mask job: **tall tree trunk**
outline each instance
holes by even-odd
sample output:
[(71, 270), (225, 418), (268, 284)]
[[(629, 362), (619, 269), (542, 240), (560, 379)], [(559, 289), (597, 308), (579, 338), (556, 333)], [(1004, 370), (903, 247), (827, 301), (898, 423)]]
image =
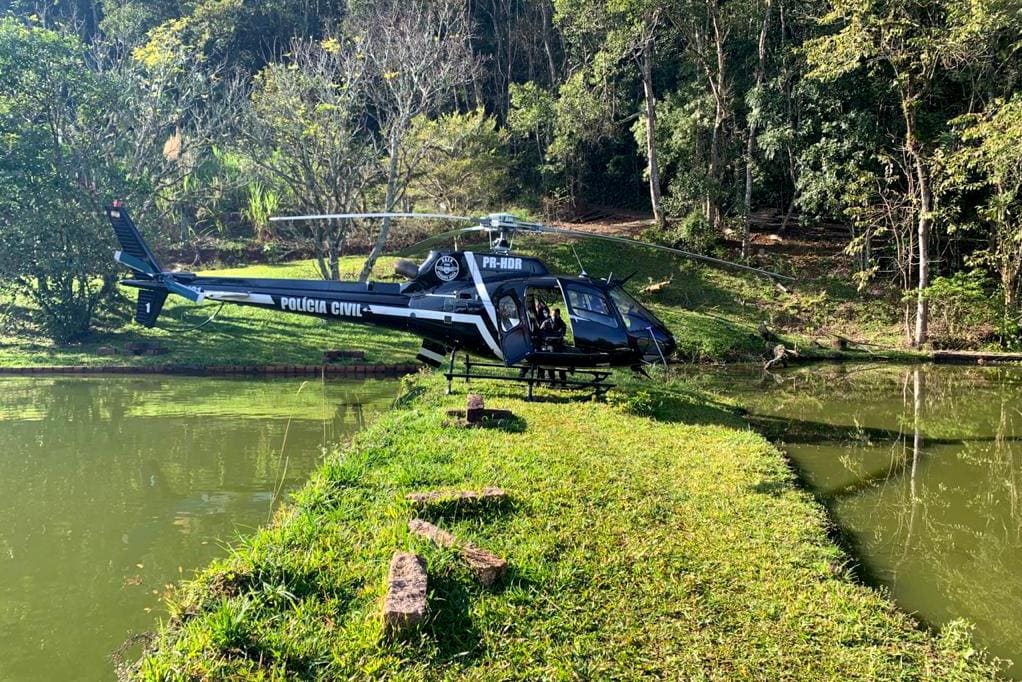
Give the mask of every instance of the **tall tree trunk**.
[(542, 15), (543, 29), (543, 46), (547, 62), (549, 73), (549, 86), (553, 87), (558, 83), (557, 70), (553, 55), (553, 51), (551, 45), (552, 24), (550, 14), (549, 0), (539, 0), (539, 4)]
[(640, 59), (645, 103), (646, 123), (646, 146), (650, 195), (655, 224), (658, 230), (663, 230), (666, 224), (662, 206), (661, 187), (655, 138), (656, 130), (656, 102), (652, 78), (653, 40), (651, 36), (646, 41)]
[(932, 194), (928, 172), (921, 155), (917, 150), (913, 155), (916, 168), (917, 179), (919, 184), (920, 206), (920, 213), (918, 219), (919, 261), (918, 273), (916, 317), (914, 343), (917, 348), (928, 342), (928, 327), (929, 307), (924, 290), (929, 286), (929, 244), (931, 223), (932, 201)]
[(911, 89), (902, 84), (901, 93), (901, 108), (905, 125), (905, 148), (912, 162), (917, 187), (915, 189), (919, 200), (917, 224), (918, 256), (917, 296), (916, 303), (915, 330), (912, 341), (914, 347), (920, 347), (928, 341), (928, 328), (929, 306), (924, 293), (929, 284), (929, 245), (933, 198), (930, 179), (921, 144), (915, 134), (915, 105), (918, 98)]
[(328, 250), (327, 242), (323, 225), (318, 223), (315, 229), (314, 237), (316, 244), (316, 259), (318, 268), (324, 280), (330, 280), (330, 271), (324, 255)]
[(718, 2), (710, 2), (710, 8), (716, 57), (716, 73), (711, 84), (715, 100), (715, 114), (710, 151), (709, 179), (711, 184), (706, 200), (706, 213), (708, 221), (718, 230), (723, 229), (719, 197), (721, 158), (720, 148), (722, 140), (724, 123), (727, 117), (726, 100), (726, 60), (724, 48), (725, 37), (722, 32), (718, 15)]
[[(748, 125), (746, 145), (745, 182), (745, 218), (743, 226), (741, 257), (746, 260), (750, 254), (750, 240), (752, 205), (753, 175), (755, 144), (759, 112), (751, 109), (748, 115)], [(755, 77), (756, 102), (760, 100), (762, 96), (761, 92), (765, 76), (766, 60), (766, 43), (770, 20), (771, 10), (771, 0), (766, 0), (764, 10), (764, 16), (758, 43), (758, 59)]]
[[(388, 178), (385, 200), (385, 212), (391, 212), (396, 201), (398, 164), (398, 132), (399, 126), (395, 126), (391, 134), (389, 155)], [(358, 281), (363, 283), (367, 281), (377, 260), (385, 247), (391, 223), (391, 217), (384, 217), (376, 241), (359, 275)]]

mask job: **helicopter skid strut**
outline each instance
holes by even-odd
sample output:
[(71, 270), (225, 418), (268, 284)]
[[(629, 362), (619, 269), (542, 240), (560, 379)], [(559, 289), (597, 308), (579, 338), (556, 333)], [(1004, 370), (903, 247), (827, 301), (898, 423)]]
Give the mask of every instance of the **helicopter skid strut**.
[[(507, 366), (503, 364), (472, 361), (469, 355), (465, 354), (464, 371), (456, 371), (456, 361), (457, 351), (452, 351), (448, 368), (444, 373), (448, 383), (447, 394), (451, 394), (454, 379), (464, 379), (467, 384), (473, 379), (507, 381), (523, 383), (528, 386), (528, 401), (533, 400), (535, 387), (545, 385), (552, 388), (569, 389), (593, 389), (597, 398), (601, 398), (616, 384), (606, 383), (606, 379), (610, 376), (611, 371), (596, 369), (581, 369), (570, 367), (553, 367), (530, 365)], [(567, 378), (576, 375), (584, 375), (590, 379)], [(506, 370), (503, 374), (492, 370)]]

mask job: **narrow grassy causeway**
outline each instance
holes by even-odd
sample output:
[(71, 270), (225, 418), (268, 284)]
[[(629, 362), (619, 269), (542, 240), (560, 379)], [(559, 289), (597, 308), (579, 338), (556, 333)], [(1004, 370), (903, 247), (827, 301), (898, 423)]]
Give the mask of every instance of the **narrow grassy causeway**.
[[(405, 397), (345, 450), (337, 452), (276, 520), (169, 598), (171, 617), (135, 673), (144, 679), (524, 679), (990, 679), (997, 668), (975, 652), (965, 627), (955, 623), (936, 635), (921, 630), (880, 593), (855, 583), (847, 571), (849, 560), (829, 539), (825, 514), (809, 495), (798, 489), (781, 453), (745, 426), (724, 402), (677, 384), (620, 389), (604, 405), (547, 393), (527, 404), (510, 388), (480, 383), (489, 407), (512, 409), (517, 419), (509, 429), (461, 429), (445, 424), (447, 408), (464, 406), (465, 392), (446, 398), (436, 377), (422, 376), (409, 380)], [(509, 560), (508, 575), (498, 588), (481, 588), (454, 553), (411, 535), (406, 524), (414, 513), (404, 495), (426, 489), (480, 489), (490, 484), (506, 489), (510, 503), (484, 512), (437, 512), (428, 520)], [(395, 550), (416, 551), (429, 563), (429, 611), (425, 626), (405, 642), (389, 643), (383, 638), (380, 613), (389, 561)]]

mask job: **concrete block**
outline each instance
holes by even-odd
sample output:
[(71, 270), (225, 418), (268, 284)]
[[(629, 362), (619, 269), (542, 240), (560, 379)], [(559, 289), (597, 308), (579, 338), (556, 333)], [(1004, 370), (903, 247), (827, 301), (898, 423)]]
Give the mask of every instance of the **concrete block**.
[(407, 494), (404, 498), (415, 506), (422, 507), (432, 504), (470, 504), (504, 502), (507, 497), (506, 492), (497, 487), (487, 487), (479, 491), (437, 491), (419, 492)]
[(401, 636), (421, 625), (425, 618), (427, 606), (427, 581), (426, 564), (424, 559), (413, 553), (397, 552), (391, 559), (388, 578), (388, 590), (384, 602), (383, 613), (384, 629), (387, 636), (393, 639)]
[(409, 523), (409, 530), (413, 533), (430, 540), (439, 546), (447, 548), (457, 548), (460, 556), (466, 563), (476, 576), (477, 580), (485, 587), (489, 587), (499, 582), (506, 575), (507, 561), (468, 542), (461, 542), (452, 534), (428, 522), (418, 519), (411, 519)]

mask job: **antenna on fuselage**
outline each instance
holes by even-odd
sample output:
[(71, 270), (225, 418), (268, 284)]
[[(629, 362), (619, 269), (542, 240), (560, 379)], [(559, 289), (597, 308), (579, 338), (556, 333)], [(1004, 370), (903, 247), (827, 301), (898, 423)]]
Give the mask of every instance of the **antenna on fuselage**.
[(581, 260), (574, 246), (571, 246), (572, 253), (574, 254), (578, 263), (580, 270), (580, 277), (587, 278), (589, 277)]

